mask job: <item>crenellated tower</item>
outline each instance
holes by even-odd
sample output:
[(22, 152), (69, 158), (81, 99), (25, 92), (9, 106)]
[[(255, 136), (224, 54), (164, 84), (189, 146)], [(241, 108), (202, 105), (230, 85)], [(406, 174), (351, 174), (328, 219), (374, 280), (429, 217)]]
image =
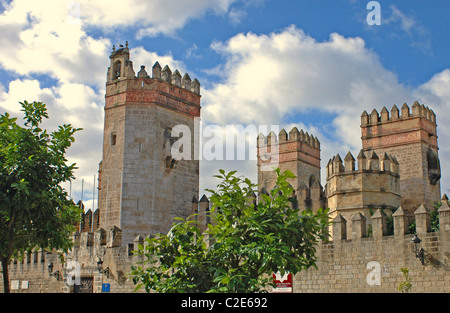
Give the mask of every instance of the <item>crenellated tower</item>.
[(351, 229), (352, 217), (356, 214), (360, 214), (370, 222), (371, 214), (378, 208), (387, 209), (387, 213), (395, 211), (401, 204), (399, 164), (395, 157), (385, 153), (379, 157), (373, 150), (369, 153), (365, 153), (361, 150), (356, 160), (349, 151), (343, 161), (338, 153), (327, 163), (327, 182), (326, 186), (327, 204), (330, 211), (330, 217), (334, 218), (339, 215), (347, 221), (348, 228)]
[[(173, 222), (173, 217), (186, 217), (191, 213), (193, 202), (197, 199), (199, 191), (199, 162), (195, 155), (197, 133), (195, 123), (200, 114), (200, 85), (197, 79), (192, 80), (187, 73), (182, 77), (178, 70), (174, 72), (166, 65), (163, 69), (157, 61), (152, 69), (151, 78), (143, 65), (136, 76), (127, 45), (118, 49), (113, 48), (110, 58), (110, 66), (107, 74), (104, 124), (103, 155), (99, 171), (99, 227), (108, 230), (113, 227), (120, 227), (125, 242), (133, 240), (138, 234), (167, 232)], [(183, 136), (189, 140), (184, 141), (190, 143), (190, 156), (183, 153), (183, 158), (175, 158), (172, 154), (172, 146)], [(174, 135), (171, 130), (178, 125), (182, 125), (186, 131)], [(188, 147), (183, 146), (182, 150), (186, 153)]]
[(266, 136), (260, 133), (257, 140), (258, 174), (258, 184), (261, 192), (267, 192), (275, 186), (276, 180), (276, 174), (272, 169), (278, 167), (282, 171), (289, 170), (297, 177), (289, 181), (295, 190), (298, 208), (302, 209), (306, 207), (316, 210), (325, 207), (326, 201), (320, 181), (320, 143), (318, 138), (294, 127), (288, 134), (283, 128), (278, 135), (272, 131)]
[(436, 115), (432, 110), (416, 101), (411, 108), (405, 103), (400, 110), (395, 104), (389, 112), (385, 106), (379, 114), (375, 109), (369, 115), (365, 110), (361, 116), (362, 147), (365, 153), (369, 155), (374, 151), (378, 156), (387, 153), (395, 157), (399, 161), (400, 188), (402, 199), (401, 206), (405, 211), (410, 213), (422, 204), (430, 210), (433, 203), (440, 201), (440, 181), (441, 173), (438, 152)]

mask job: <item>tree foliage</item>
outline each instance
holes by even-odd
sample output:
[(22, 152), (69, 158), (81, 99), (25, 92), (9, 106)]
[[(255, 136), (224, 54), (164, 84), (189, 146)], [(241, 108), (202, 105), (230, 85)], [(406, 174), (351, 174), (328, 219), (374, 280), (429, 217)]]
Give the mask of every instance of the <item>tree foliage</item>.
[(66, 151), (74, 141), (74, 133), (79, 130), (68, 124), (64, 124), (50, 134), (45, 130), (40, 128), (43, 120), (48, 118), (46, 105), (41, 102), (30, 103), (25, 101), (21, 103), (24, 114), (24, 123), (19, 124), (16, 117), (12, 117), (7, 113), (0, 115), (0, 261), (2, 262), (5, 292), (9, 292), (8, 273), (8, 264), (12, 257), (18, 257), (26, 251), (36, 247), (67, 250), (71, 247), (71, 235), (74, 230), (74, 225), (80, 216), (80, 211), (69, 197), (67, 193), (60, 184), (74, 178), (73, 173), (76, 164), (67, 165), (65, 155)]
[(146, 239), (145, 245), (140, 245), (137, 254), (143, 256), (145, 261), (141, 264), (132, 267), (131, 276), (138, 289), (143, 286), (148, 292), (152, 290), (159, 292), (258, 292), (263, 291), (272, 283), (272, 273), (281, 272), (282, 276), (287, 272), (294, 274), (312, 266), (316, 267), (316, 247), (319, 241), (328, 239), (328, 210), (319, 210), (315, 213), (308, 209), (301, 211), (292, 205), (294, 191), (287, 179), (296, 177), (289, 171), (281, 172), (276, 168), (277, 178), (276, 186), (271, 190), (269, 195), (261, 194), (260, 202), (253, 201), (257, 188), (249, 179), (235, 176), (236, 171), (225, 173), (222, 169), (216, 177), (222, 180), (216, 191), (212, 190), (210, 200), (212, 204), (210, 215), (211, 222), (203, 234), (200, 230), (194, 216), (177, 221), (167, 235), (160, 235)]

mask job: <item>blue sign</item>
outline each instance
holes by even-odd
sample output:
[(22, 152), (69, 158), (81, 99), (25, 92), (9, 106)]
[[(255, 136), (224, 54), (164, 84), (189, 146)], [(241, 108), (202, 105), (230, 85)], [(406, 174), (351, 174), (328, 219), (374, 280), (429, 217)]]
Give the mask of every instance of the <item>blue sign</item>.
[(102, 292), (110, 292), (110, 285), (109, 283), (106, 283), (102, 284)]

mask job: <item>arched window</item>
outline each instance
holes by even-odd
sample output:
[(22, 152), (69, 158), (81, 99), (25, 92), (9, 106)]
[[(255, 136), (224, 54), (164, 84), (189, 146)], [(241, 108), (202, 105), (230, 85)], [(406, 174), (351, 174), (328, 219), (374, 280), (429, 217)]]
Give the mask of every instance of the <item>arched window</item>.
[(116, 61), (114, 64), (113, 71), (113, 79), (117, 79), (121, 78), (121, 75), (122, 65), (120, 61)]

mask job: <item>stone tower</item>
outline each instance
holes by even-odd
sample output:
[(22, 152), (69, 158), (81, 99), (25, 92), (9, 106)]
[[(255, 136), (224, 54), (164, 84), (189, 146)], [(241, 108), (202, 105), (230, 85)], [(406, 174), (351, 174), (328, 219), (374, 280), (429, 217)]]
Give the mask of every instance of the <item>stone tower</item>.
[[(115, 226), (122, 230), (123, 242), (131, 242), (137, 235), (153, 233), (165, 233), (170, 229), (175, 217), (186, 217), (191, 213), (193, 199), (197, 200), (199, 189), (199, 161), (195, 156), (195, 125), (200, 114), (200, 85), (195, 78), (192, 82), (188, 74), (181, 76), (177, 69), (173, 74), (167, 65), (163, 70), (157, 61), (152, 69), (152, 78), (147, 73), (143, 65), (136, 77), (127, 44), (116, 50), (114, 46), (110, 58), (110, 66), (107, 73), (105, 105), (103, 148), (103, 155), (99, 171), (99, 226), (107, 230)], [(183, 142), (191, 143), (190, 147), (184, 146), (178, 149), (189, 154), (181, 158), (172, 156), (172, 146), (183, 137), (188, 140)], [(188, 131), (172, 133), (173, 128), (177, 125)]]
[(275, 186), (276, 180), (276, 174), (272, 169), (277, 166), (281, 171), (290, 170), (297, 178), (289, 180), (296, 193), (297, 204), (300, 209), (307, 207), (316, 210), (321, 207), (325, 207), (326, 201), (320, 181), (320, 142), (316, 137), (294, 127), (288, 134), (283, 128), (277, 136), (274, 132), (269, 133), (267, 137), (259, 133), (257, 146), (258, 168), (258, 183), (260, 192), (268, 192)]
[(405, 103), (400, 110), (394, 105), (390, 112), (384, 107), (379, 115), (375, 109), (369, 115), (365, 110), (361, 116), (362, 144), (364, 152), (368, 155), (374, 150), (380, 157), (386, 153), (395, 157), (399, 161), (400, 187), (402, 200), (401, 205), (404, 210), (411, 213), (423, 203), (429, 210), (432, 206), (433, 202), (440, 201), (440, 163), (438, 153), (436, 115), (433, 111), (416, 101), (411, 108)]
[(356, 160), (349, 151), (343, 161), (338, 153), (330, 159), (327, 165), (327, 182), (326, 187), (327, 205), (331, 219), (335, 218), (339, 215), (347, 221), (347, 233), (351, 233), (353, 216), (363, 216), (371, 224), (371, 209), (374, 213), (376, 209), (387, 209), (393, 211), (397, 210), (401, 203), (399, 169), (399, 165), (395, 158), (386, 153), (380, 157), (373, 151), (367, 156), (361, 150)]

